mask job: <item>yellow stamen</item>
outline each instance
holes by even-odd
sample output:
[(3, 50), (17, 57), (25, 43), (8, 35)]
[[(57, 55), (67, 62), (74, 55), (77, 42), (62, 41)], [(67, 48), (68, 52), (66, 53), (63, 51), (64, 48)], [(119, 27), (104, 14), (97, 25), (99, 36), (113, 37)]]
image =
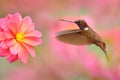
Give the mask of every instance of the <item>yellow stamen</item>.
[(19, 42), (23, 42), (24, 36), (25, 35), (21, 32), (18, 32), (16, 35), (16, 40)]

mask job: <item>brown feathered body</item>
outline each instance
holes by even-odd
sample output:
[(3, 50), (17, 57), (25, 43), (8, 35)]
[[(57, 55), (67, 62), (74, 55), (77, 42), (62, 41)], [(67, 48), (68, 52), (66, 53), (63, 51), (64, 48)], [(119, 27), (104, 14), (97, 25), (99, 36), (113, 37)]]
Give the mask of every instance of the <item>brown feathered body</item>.
[(79, 26), (80, 29), (67, 30), (63, 31), (57, 33), (56, 38), (61, 41), (69, 44), (78, 45), (87, 45), (94, 44), (100, 47), (104, 52), (108, 60), (108, 57), (106, 51), (106, 46), (99, 34), (98, 34), (94, 31), (92, 31), (94, 30), (90, 28), (84, 20), (79, 20), (74, 22), (75, 23)]

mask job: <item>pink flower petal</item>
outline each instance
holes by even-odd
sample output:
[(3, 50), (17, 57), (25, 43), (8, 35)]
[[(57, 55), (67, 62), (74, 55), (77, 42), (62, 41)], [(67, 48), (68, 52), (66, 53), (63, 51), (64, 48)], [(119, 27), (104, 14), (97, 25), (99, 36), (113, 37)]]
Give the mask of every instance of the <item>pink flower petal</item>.
[(22, 46), (20, 46), (20, 50), (21, 49), (18, 54), (18, 58), (24, 63), (27, 63), (28, 59), (28, 53), (24, 47)]
[(5, 32), (4, 34), (7, 39), (14, 38), (14, 36), (9, 32)]
[(15, 45), (16, 41), (15, 39), (10, 39), (7, 41), (7, 45), (10, 47), (14, 45)]
[(36, 37), (41, 37), (42, 36), (41, 32), (40, 32), (36, 30), (33, 30), (31, 31), (27, 33), (26, 33), (24, 37), (33, 37), (31, 36)]
[(0, 53), (0, 57), (4, 57), (7, 56), (7, 53)]
[(14, 14), (12, 18), (15, 23), (16, 26), (17, 24), (17, 27), (20, 26), (20, 22), (22, 21), (22, 17), (21, 16), (18, 12)]
[(8, 21), (7, 23), (5, 19), (4, 18), (0, 25), (3, 30), (5, 31), (9, 31), (9, 28), (8, 30), (7, 25)]
[(13, 14), (9, 14), (4, 18), (8, 21), (10, 21), (10, 20), (14, 22), (18, 27), (22, 19), (21, 15), (17, 12), (18, 13), (16, 13), (12, 15)]
[(19, 13), (15, 13), (15, 14), (11, 16), (9, 21), (8, 22), (7, 26), (10, 31), (14, 34), (16, 34), (18, 31), (19, 25), (20, 27), (20, 23), (22, 19), (22, 18)]
[(18, 26), (14, 23), (16, 22), (10, 21), (8, 24), (7, 28), (8, 26), (8, 28), (12, 33), (14, 36), (18, 31)]
[(18, 59), (18, 55), (13, 55), (9, 54), (8, 56), (7, 54), (7, 60), (11, 63), (17, 60)]
[(19, 25), (20, 27), (20, 23), (22, 19), (22, 18), (19, 13), (15, 13), (14, 15), (8, 15), (7, 19), (10, 20), (5, 24), (7, 24), (7, 28), (15, 35), (18, 31)]
[(0, 44), (0, 47), (5, 49), (9, 48), (8, 47), (5, 39), (4, 42), (3, 40)]
[(34, 24), (32, 22), (31, 18), (28, 16), (26, 17), (22, 20), (20, 29), (22, 33), (23, 32), (24, 33), (28, 31), (34, 30)]
[(10, 20), (11, 19), (13, 15), (12, 14), (8, 14), (5, 18), (6, 20)]
[(9, 49), (4, 49), (0, 48), (0, 57), (4, 57), (8, 55)]
[(33, 47), (27, 44), (23, 43), (23, 45), (27, 51), (32, 55), (30, 56), (36, 57), (36, 55)]
[(0, 32), (0, 41), (3, 40), (5, 40), (5, 36), (4, 32)]
[(32, 46), (36, 46), (42, 43), (42, 40), (40, 38), (36, 37), (28, 37), (24, 39), (24, 43), (25, 43)]
[(10, 50), (11, 54), (15, 55), (19, 53), (18, 52), (21, 50), (20, 47), (21, 45), (17, 42), (12, 46), (11, 45)]

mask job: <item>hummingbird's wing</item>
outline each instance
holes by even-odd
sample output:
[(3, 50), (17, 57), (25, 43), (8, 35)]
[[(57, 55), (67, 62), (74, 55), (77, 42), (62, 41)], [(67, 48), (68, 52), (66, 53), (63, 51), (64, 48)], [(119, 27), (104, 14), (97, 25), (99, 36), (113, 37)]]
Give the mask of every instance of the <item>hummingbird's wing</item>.
[(75, 29), (73, 30), (68, 30), (62, 31), (57, 33), (56, 38), (61, 41), (69, 44), (78, 45), (84, 45), (93, 44), (91, 40), (86, 36), (83, 35), (83, 32), (82, 34), (80, 29)]

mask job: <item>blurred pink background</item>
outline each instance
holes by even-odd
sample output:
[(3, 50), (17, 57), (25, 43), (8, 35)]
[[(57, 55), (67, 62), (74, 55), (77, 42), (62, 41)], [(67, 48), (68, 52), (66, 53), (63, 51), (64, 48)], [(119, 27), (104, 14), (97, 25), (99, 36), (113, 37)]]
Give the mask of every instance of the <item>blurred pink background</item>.
[[(0, 58), (0, 80), (120, 80), (120, 46), (120, 37), (119, 39), (120, 31), (120, 1), (118, 0), (89, 0), (91, 1), (85, 0), (0, 0), (0, 17), (4, 17), (5, 16), (9, 13), (14, 13), (19, 12), (23, 17), (27, 15), (31, 17), (36, 26), (36, 29), (42, 32), (43, 34), (43, 38), (42, 36), (43, 41), (42, 45), (35, 47), (37, 57), (35, 58), (30, 57), (28, 62), (27, 64), (23, 64), (19, 61), (13, 62), (15, 63), (10, 63), (4, 58)], [(85, 19), (90, 26), (102, 36), (104, 40), (107, 45), (107, 51), (110, 57), (111, 61), (112, 62), (108, 63), (104, 54), (100, 49), (94, 45), (88, 46), (76, 46), (65, 44), (60, 42), (55, 39), (55, 34), (60, 31), (68, 29), (78, 28), (77, 26), (71, 23), (62, 22), (57, 19), (65, 19), (73, 21), (76, 20), (81, 19)]]

